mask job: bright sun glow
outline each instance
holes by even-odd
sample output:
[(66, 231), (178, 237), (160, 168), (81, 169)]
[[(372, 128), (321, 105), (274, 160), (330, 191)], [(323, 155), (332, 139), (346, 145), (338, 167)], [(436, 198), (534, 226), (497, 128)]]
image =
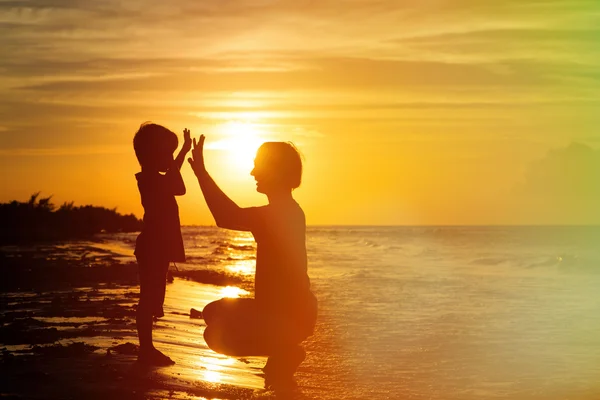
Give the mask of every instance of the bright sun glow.
[(256, 152), (259, 147), (265, 140), (261, 137), (261, 132), (260, 127), (256, 123), (245, 121), (230, 121), (220, 126), (219, 130), (223, 138), (211, 146), (216, 149), (221, 149), (226, 151), (231, 161), (231, 164), (241, 171), (248, 172), (252, 170)]

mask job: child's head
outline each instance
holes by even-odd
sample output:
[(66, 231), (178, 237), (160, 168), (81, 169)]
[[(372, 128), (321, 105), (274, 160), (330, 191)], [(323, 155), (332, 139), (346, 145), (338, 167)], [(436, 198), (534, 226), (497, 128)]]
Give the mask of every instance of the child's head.
[(178, 139), (175, 133), (160, 125), (147, 122), (140, 126), (133, 139), (134, 149), (138, 160), (142, 168), (157, 170), (162, 172), (166, 171), (173, 160), (173, 153), (176, 149), (178, 145)]
[(261, 145), (257, 152), (256, 157), (254, 162), (255, 166), (251, 173), (255, 178), (257, 182), (257, 191), (266, 194), (274, 190), (292, 190), (300, 186), (302, 174), (302, 162), (300, 154), (296, 147), (291, 142), (266, 142)]

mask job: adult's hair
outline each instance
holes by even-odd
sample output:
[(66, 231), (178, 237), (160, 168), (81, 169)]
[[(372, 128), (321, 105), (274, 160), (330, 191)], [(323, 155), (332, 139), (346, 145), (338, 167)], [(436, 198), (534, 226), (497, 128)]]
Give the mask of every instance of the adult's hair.
[(167, 151), (173, 153), (178, 145), (178, 139), (176, 134), (163, 126), (149, 122), (143, 123), (135, 134), (133, 141), (134, 148), (137, 159), (141, 166), (149, 166), (156, 162), (159, 155), (163, 152)]
[(297, 148), (290, 142), (265, 142), (259, 148), (257, 152), (257, 157), (275, 178), (278, 181), (292, 189), (298, 188), (301, 184), (302, 172), (302, 158)]

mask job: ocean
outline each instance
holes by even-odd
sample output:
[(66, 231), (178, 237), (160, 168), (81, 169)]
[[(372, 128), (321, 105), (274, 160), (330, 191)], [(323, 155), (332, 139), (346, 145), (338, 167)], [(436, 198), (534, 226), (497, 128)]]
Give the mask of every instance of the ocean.
[[(315, 335), (306, 342), (307, 358), (296, 375), (306, 398), (331, 399), (600, 399), (600, 227), (388, 227), (314, 226), (307, 230), (307, 247), (312, 288), (319, 300), (319, 317)], [(250, 276), (254, 273), (255, 244), (250, 233), (227, 231), (212, 227), (183, 227), (188, 262), (177, 266), (181, 269), (212, 269)], [(114, 235), (108, 242), (114, 248), (132, 249), (135, 235)], [(235, 288), (228, 288), (228, 293), (238, 294)]]

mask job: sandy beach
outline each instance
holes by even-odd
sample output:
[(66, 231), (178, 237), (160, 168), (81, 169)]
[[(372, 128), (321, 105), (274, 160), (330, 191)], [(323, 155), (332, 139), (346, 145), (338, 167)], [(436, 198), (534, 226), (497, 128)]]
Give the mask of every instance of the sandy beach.
[[(207, 348), (203, 338), (204, 320), (190, 318), (190, 308), (202, 309), (209, 302), (223, 297), (250, 295), (251, 283), (225, 274), (196, 272), (188, 274), (174, 271), (174, 280), (168, 284), (165, 305), (165, 316), (155, 322), (154, 339), (156, 346), (177, 362), (174, 366), (158, 368), (143, 367), (136, 362), (137, 338), (135, 327), (135, 309), (138, 297), (136, 266), (132, 261), (121, 262), (118, 255), (102, 247), (102, 243), (71, 243), (67, 246), (39, 246), (34, 249), (4, 248), (3, 263), (8, 279), (3, 279), (0, 313), (0, 397), (15, 399), (147, 398), (152, 399), (170, 398), (175, 399), (218, 398), (231, 399), (260, 398), (307, 398), (298, 391), (283, 394), (265, 390), (262, 369), (265, 358), (233, 358), (220, 355)], [(302, 380), (302, 368), (298, 374), (299, 384)], [(200, 283), (202, 280), (219, 284)]]
[(224, 296), (252, 295), (255, 246), (249, 233), (234, 233), (213, 227), (183, 227), (188, 262), (173, 270), (174, 280), (166, 286), (165, 316), (156, 322), (155, 337), (157, 347), (176, 360), (175, 366), (145, 370), (136, 365), (135, 305), (138, 299), (137, 267), (132, 256), (136, 234), (101, 235), (91, 241), (77, 241), (34, 246), (2, 247), (0, 253), (0, 398), (25, 399), (262, 399), (266, 398), (336, 400), (406, 399), (415, 400), (594, 400), (599, 398), (600, 320), (598, 228), (545, 228), (311, 227), (307, 235), (311, 285), (320, 303), (315, 334), (304, 343), (308, 355), (295, 374), (300, 389), (292, 393), (276, 393), (264, 390), (261, 372), (265, 358), (228, 358), (208, 350), (203, 338), (204, 320), (189, 318), (190, 308), (201, 309), (206, 303)]

